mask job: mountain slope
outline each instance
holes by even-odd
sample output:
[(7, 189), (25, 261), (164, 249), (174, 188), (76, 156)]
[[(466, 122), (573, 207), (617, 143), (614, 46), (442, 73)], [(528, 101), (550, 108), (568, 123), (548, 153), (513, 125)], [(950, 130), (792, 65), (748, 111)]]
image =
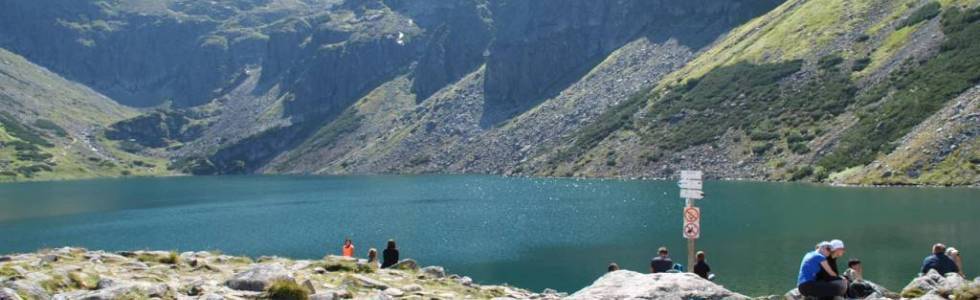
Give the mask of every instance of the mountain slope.
[[(880, 184), (979, 184), (976, 130), (980, 125), (969, 104), (977, 94), (968, 92), (980, 79), (977, 43), (966, 42), (980, 38), (977, 1), (860, 1), (824, 0), (820, 1), (789, 1), (775, 10), (736, 29), (684, 67), (661, 81), (652, 92), (611, 110), (594, 123), (566, 140), (566, 147), (539, 156), (528, 168), (542, 175), (627, 176), (665, 177), (682, 168), (700, 168), (715, 176), (775, 180), (808, 180), (841, 183)], [(924, 128), (951, 126), (953, 132), (942, 138), (922, 138), (922, 130), (913, 130), (919, 123)], [(942, 117), (942, 108), (962, 94), (944, 121), (921, 122)], [(897, 150), (914, 148), (931, 154), (923, 155)], [(941, 124), (955, 119), (961, 123)]]
[(138, 115), (136, 111), (122, 106), (82, 85), (68, 81), (4, 49), (0, 49), (0, 132), (0, 181), (34, 179), (69, 179), (132, 175), (165, 174), (165, 161), (126, 153), (118, 150), (117, 143), (100, 138), (101, 130), (110, 124)]
[[(0, 0), (0, 45), (130, 107), (146, 107), (138, 114), (131, 111), (92, 124), (87, 134), (110, 149), (126, 149), (112, 157), (124, 161), (153, 161), (141, 175), (172, 171), (193, 174), (321, 174), (466, 173), (557, 176), (668, 177), (685, 168), (705, 169), (712, 177), (818, 181), (827, 183), (977, 185), (978, 181), (976, 94), (979, 73), (977, 0), (864, 0), (670, 1), (352, 0), (223, 0), (219, 1), (49, 0), (32, 2)], [(17, 111), (13, 119), (32, 128), (33, 118)], [(88, 165), (86, 155), (79, 154), (69, 160)]]

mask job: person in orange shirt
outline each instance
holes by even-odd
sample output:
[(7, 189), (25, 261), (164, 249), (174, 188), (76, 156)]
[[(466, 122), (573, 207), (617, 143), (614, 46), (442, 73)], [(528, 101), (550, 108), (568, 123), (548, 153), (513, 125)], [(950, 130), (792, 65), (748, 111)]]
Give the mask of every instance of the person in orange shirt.
[(342, 251), (342, 255), (345, 257), (353, 257), (354, 255), (354, 246), (351, 239), (350, 238), (346, 238), (344, 242), (344, 245)]

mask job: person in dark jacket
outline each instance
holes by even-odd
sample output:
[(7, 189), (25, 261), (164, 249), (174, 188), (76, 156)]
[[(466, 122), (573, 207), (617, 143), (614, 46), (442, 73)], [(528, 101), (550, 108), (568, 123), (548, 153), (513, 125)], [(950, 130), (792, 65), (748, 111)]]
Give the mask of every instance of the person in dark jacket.
[(651, 269), (651, 273), (660, 273), (667, 272), (673, 269), (674, 265), (673, 261), (668, 257), (669, 253), (667, 247), (660, 247), (658, 250), (658, 256), (652, 259), (650, 265)]
[(710, 266), (706, 263), (706, 259), (705, 252), (701, 251), (697, 251), (696, 258), (697, 262), (693, 268), (693, 272), (699, 276), (705, 279), (710, 279), (709, 275), (711, 271)]
[(921, 270), (923, 274), (927, 273), (932, 269), (936, 270), (939, 273), (944, 275), (948, 273), (959, 273), (959, 269), (954, 261), (945, 254), (946, 248), (945, 244), (937, 243), (932, 247), (932, 255), (926, 257), (923, 262)]
[(388, 240), (386, 249), (383, 252), (383, 260), (381, 268), (387, 268), (398, 263), (399, 259), (399, 252), (397, 248), (395, 240), (391, 239)]

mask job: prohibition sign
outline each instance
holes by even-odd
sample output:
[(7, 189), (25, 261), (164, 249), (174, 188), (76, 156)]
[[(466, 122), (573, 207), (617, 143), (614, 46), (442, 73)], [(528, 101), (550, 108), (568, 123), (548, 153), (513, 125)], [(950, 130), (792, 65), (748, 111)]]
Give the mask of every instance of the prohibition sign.
[(695, 239), (699, 238), (700, 233), (700, 229), (698, 224), (696, 223), (689, 223), (685, 225), (684, 232), (684, 237), (688, 239)]
[(684, 213), (686, 223), (698, 223), (700, 217), (700, 213), (699, 208), (695, 207), (686, 207)]

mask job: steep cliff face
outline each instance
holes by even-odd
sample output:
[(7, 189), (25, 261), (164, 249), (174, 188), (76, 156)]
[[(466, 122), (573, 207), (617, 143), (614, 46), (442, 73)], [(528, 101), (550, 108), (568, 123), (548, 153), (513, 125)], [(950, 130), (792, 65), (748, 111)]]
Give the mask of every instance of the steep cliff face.
[(274, 9), (262, 5), (268, 1), (93, 1), (52, 0), (31, 1), (3, 0), (0, 4), (4, 8), (0, 13), (0, 45), (24, 56), (69, 78), (79, 81), (124, 104), (134, 106), (153, 106), (169, 101), (176, 105), (185, 107), (203, 104), (214, 98), (245, 64), (260, 63), (266, 38), (260, 27), (284, 15), (305, 14), (314, 7), (323, 7), (314, 1), (312, 5), (283, 4)]

